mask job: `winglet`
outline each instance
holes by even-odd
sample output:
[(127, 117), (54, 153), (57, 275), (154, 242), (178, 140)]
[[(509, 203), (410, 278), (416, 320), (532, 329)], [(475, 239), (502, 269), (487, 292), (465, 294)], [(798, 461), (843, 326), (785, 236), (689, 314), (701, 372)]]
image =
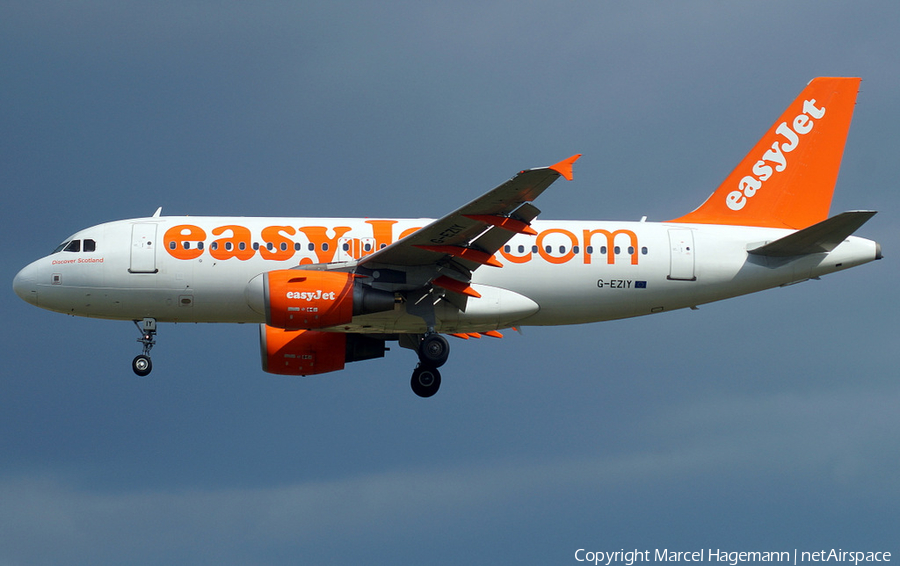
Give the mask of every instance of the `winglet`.
[(576, 154), (551, 166), (548, 168), (558, 173), (566, 179), (571, 181), (573, 178), (573, 164), (580, 158), (582, 154)]

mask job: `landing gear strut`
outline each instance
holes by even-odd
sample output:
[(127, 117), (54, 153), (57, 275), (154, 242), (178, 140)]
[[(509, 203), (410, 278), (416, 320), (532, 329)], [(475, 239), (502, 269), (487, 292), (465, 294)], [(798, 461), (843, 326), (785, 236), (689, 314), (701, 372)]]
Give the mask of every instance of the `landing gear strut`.
[(411, 387), (416, 395), (425, 398), (433, 396), (439, 390), (441, 382), (441, 375), (437, 368), (443, 365), (449, 357), (449, 343), (444, 337), (436, 333), (428, 333), (421, 341), (418, 346), (417, 351), (420, 362), (413, 372), (411, 379)]
[(141, 377), (147, 376), (152, 371), (152, 362), (149, 355), (150, 351), (155, 344), (154, 337), (157, 331), (156, 328), (157, 321), (153, 318), (145, 318), (141, 321), (133, 321), (136, 326), (141, 333), (141, 337), (137, 341), (143, 345), (142, 354), (136, 356), (132, 362), (132, 368), (135, 374)]

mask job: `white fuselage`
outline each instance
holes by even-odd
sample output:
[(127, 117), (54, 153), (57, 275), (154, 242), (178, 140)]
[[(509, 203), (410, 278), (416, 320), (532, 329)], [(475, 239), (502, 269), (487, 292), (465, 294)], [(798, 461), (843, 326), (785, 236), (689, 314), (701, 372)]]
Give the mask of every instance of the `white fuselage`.
[[(816, 277), (880, 258), (876, 242), (851, 236), (830, 252), (783, 259), (750, 255), (746, 250), (790, 234), (791, 230), (721, 225), (634, 222), (533, 221), (537, 235), (516, 235), (494, 256), (504, 267), (483, 266), (472, 273), (472, 286), (482, 297), (468, 298), (464, 312), (441, 300), (435, 305), (436, 332), (478, 332), (524, 325), (577, 324), (630, 317), (689, 307)], [(211, 217), (154, 217), (105, 223), (78, 232), (66, 242), (79, 242), (29, 264), (16, 278), (14, 286), (20, 296), (39, 307), (78, 316), (130, 320), (152, 317), (161, 322), (212, 322), (263, 323), (266, 316), (252, 307), (252, 280), (261, 273), (303, 265), (351, 262), (394, 242), (431, 222), (427, 219), (410, 220)], [(407, 305), (399, 300), (393, 311), (354, 317), (353, 321), (332, 331), (390, 334), (421, 333), (427, 329), (423, 318), (407, 313)], [(389, 281), (374, 286), (401, 294), (420, 285), (412, 268), (409, 281)]]

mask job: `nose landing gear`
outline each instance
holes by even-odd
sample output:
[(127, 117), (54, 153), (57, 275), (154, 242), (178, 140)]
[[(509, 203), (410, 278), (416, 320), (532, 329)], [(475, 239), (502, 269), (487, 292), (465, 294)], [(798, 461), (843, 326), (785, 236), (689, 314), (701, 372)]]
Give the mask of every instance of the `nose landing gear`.
[(141, 337), (137, 341), (143, 345), (142, 353), (134, 358), (132, 362), (132, 368), (135, 374), (141, 377), (147, 376), (152, 371), (152, 362), (149, 355), (150, 351), (155, 344), (154, 337), (157, 331), (156, 327), (157, 323), (156, 319), (152, 318), (145, 318), (141, 321), (133, 321), (135, 325), (141, 333)]

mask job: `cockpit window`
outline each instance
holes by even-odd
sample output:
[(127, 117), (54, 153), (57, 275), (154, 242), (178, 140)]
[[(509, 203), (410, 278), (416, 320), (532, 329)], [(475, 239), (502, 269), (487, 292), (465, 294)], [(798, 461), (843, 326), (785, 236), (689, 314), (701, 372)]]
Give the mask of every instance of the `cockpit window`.
[(74, 239), (73, 240), (69, 240), (62, 243), (54, 249), (51, 255), (62, 251), (67, 252), (96, 252), (96, 242), (92, 239), (84, 239), (82, 244), (82, 240)]

